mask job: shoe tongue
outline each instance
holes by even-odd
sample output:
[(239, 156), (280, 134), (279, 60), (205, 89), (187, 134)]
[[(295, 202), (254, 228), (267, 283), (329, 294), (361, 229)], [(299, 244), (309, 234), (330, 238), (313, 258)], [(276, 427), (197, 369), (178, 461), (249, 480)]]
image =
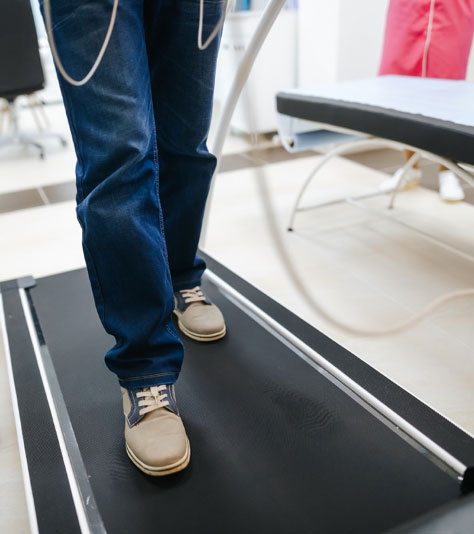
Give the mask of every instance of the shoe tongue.
[(161, 394), (161, 393), (158, 388), (158, 386), (151, 386), (149, 389), (152, 396), (157, 400), (158, 400)]
[(164, 408), (171, 412), (177, 414), (175, 415), (179, 415), (179, 412), (177, 406), (175, 393), (174, 389), (174, 385), (167, 385), (166, 390), (167, 395), (167, 399), (166, 400), (170, 403)]

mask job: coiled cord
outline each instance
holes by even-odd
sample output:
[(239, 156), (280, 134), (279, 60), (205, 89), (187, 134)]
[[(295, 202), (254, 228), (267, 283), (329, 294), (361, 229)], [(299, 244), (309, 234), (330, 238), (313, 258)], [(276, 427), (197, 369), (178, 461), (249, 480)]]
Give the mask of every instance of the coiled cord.
[[(102, 45), (96, 59), (93, 64), (90, 70), (82, 79), (78, 80), (72, 78), (66, 70), (61, 60), (55, 43), (52, 20), (50, 0), (44, 0), (45, 24), (52, 54), (55, 62), (59, 71), (65, 80), (72, 85), (77, 87), (85, 85), (92, 77), (95, 73), (100, 65), (108, 46), (114, 29), (119, 2), (119, 0), (114, 0), (109, 25)], [(197, 45), (200, 50), (205, 50), (217, 36), (225, 21), (227, 13), (233, 4), (234, 0), (223, 0), (224, 6), (222, 16), (214, 29), (204, 43), (202, 41), (204, 14), (204, 0), (200, 0), (199, 13), (199, 20), (197, 41)]]
[(107, 49), (115, 24), (116, 16), (118, 8), (119, 0), (114, 0), (110, 21), (103, 43), (97, 57), (90, 70), (82, 79), (78, 80), (74, 79), (69, 75), (64, 67), (57, 50), (52, 27), (52, 22), (50, 0), (44, 0), (45, 25), (52, 54), (57, 67), (64, 79), (70, 84), (78, 87), (84, 85), (90, 80), (97, 70)]

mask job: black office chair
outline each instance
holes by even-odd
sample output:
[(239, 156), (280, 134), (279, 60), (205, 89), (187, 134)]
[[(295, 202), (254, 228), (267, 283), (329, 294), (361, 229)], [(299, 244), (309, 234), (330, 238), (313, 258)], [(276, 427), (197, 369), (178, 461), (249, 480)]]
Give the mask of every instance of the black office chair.
[[(19, 129), (16, 99), (20, 96), (26, 95), (37, 126), (41, 130), (42, 126), (36, 111), (40, 110), (43, 116), (43, 121), (47, 121), (43, 109), (43, 103), (34, 92), (44, 89), (45, 81), (40, 55), (37, 35), (30, 0), (0, 0), (0, 98), (4, 99), (3, 104), (0, 108), (0, 148), (15, 143), (33, 147), (39, 151), (40, 158), (44, 158), (44, 147), (34, 138), (21, 133)], [(52, 136), (58, 138), (62, 145), (66, 146), (66, 140), (61, 135), (48, 132), (42, 132), (42, 136)], [(1, 136), (3, 123), (6, 116), (10, 120), (7, 135)]]

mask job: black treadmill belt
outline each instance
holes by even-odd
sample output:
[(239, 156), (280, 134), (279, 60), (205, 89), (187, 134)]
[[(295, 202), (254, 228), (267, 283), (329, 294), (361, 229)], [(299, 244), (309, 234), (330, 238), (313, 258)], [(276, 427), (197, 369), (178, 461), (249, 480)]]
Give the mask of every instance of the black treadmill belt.
[[(38, 280), (31, 293), (102, 518), (108, 533), (160, 532), (171, 533), (362, 533), (380, 532), (392, 528), (459, 497), (458, 482), (441, 470), (246, 315), (209, 284), (206, 289), (225, 314), (228, 327), (228, 336), (218, 343), (202, 344), (186, 340), (186, 358), (177, 386), (178, 403), (191, 441), (191, 464), (185, 471), (171, 477), (151, 478), (138, 471), (126, 457), (123, 440), (123, 418), (118, 384), (103, 362), (103, 354), (113, 341), (104, 333), (96, 315), (85, 271), (76, 271)], [(43, 481), (45, 490), (55, 482), (47, 477)]]

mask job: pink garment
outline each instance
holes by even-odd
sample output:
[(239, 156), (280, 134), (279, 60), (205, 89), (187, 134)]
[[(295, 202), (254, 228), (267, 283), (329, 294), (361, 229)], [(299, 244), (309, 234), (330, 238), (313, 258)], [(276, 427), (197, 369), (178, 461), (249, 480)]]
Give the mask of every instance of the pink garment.
[(454, 79), (465, 79), (474, 28), (474, 0), (391, 0), (388, 11), (383, 51), (379, 74), (392, 74)]

